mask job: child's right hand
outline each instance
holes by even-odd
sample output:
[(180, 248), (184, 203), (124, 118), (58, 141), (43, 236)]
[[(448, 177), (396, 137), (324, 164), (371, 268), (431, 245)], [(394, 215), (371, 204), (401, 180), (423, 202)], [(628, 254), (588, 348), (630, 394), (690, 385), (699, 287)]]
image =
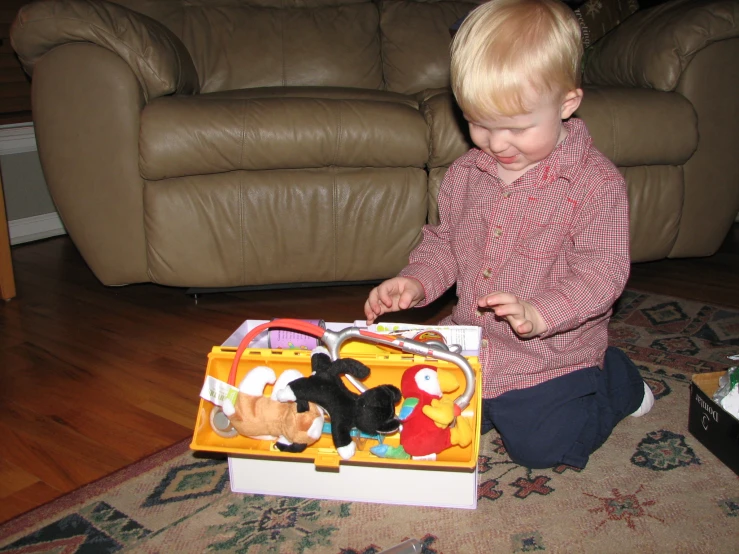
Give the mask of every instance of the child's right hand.
[(367, 325), (371, 325), (382, 314), (406, 309), (417, 305), (425, 296), (425, 292), (421, 284), (415, 279), (403, 277), (395, 277), (383, 282), (371, 291), (364, 307), (364, 311), (367, 319)]

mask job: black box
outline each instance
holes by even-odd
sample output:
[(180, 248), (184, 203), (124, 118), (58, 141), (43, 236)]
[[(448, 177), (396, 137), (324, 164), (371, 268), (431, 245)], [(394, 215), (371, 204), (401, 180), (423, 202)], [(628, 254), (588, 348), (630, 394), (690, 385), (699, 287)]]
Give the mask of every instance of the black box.
[(689, 431), (694, 436), (707, 448), (739, 476), (739, 421), (726, 411), (711, 398), (719, 386), (719, 379), (727, 372), (716, 372), (714, 373), (698, 374), (694, 375), (692, 381), (689, 414)]

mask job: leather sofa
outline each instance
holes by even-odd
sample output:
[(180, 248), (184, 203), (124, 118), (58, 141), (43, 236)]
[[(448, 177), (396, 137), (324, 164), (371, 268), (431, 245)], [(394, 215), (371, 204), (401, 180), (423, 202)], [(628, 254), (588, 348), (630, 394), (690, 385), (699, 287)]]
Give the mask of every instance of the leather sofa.
[[(33, 114), (40, 158), (49, 189), (70, 236), (95, 275), (107, 286), (147, 281), (183, 287), (229, 287), (364, 281), (388, 278), (402, 268), (425, 223), (437, 221), (436, 193), (448, 165), (471, 146), (448, 86), (450, 25), (476, 6), (473, 2), (404, 0), (174, 0), (50, 0), (23, 6), (11, 28), (11, 43), (32, 79)], [(578, 115), (585, 120), (598, 147), (618, 165), (628, 181), (631, 207), (632, 257), (634, 261), (711, 255), (720, 246), (739, 209), (739, 93), (738, 0), (674, 0), (633, 15), (589, 49), (584, 70), (585, 98)]]

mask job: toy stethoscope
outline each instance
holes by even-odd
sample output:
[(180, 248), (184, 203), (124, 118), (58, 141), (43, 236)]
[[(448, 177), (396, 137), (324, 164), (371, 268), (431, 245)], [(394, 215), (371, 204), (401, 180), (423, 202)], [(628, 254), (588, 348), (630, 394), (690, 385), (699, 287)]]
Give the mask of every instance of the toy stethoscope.
[[(436, 341), (423, 342), (401, 337), (391, 337), (355, 327), (351, 327), (335, 332), (302, 320), (284, 318), (274, 320), (258, 325), (248, 332), (240, 342), (231, 365), (228, 381), (230, 385), (235, 386), (238, 365), (243, 354), (256, 336), (268, 329), (274, 328), (294, 330), (319, 339), (326, 347), (332, 360), (338, 360), (340, 347), (346, 340), (353, 338), (363, 339), (368, 342), (395, 347), (404, 352), (435, 358), (455, 364), (461, 369), (465, 377), (466, 385), (461, 395), (454, 400), (456, 417), (470, 404), (475, 388), (475, 374), (468, 361), (460, 354), (451, 350), (443, 343)], [(225, 438), (234, 437), (238, 434), (218, 406), (211, 410), (211, 426), (217, 434)], [(360, 393), (366, 391), (367, 387), (350, 375), (344, 375)]]

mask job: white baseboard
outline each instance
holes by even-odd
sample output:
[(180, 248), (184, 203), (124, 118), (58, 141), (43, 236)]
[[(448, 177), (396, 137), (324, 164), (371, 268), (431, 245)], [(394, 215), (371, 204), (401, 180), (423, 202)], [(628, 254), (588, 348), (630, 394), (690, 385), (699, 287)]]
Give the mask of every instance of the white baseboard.
[(32, 123), (22, 123), (20, 124), (13, 124), (0, 126), (0, 156), (37, 151), (34, 127)]
[(11, 221), (9, 221), (8, 226), (11, 245), (15, 245), (60, 235), (66, 234), (66, 230), (63, 225), (57, 213), (49, 213), (40, 215)]
[[(15, 245), (60, 235), (67, 233), (57, 213), (53, 212), (36, 216), (8, 221), (8, 227), (11, 245)], [(24, 123), (0, 126), (0, 156), (37, 151), (34, 127), (32, 123)]]

